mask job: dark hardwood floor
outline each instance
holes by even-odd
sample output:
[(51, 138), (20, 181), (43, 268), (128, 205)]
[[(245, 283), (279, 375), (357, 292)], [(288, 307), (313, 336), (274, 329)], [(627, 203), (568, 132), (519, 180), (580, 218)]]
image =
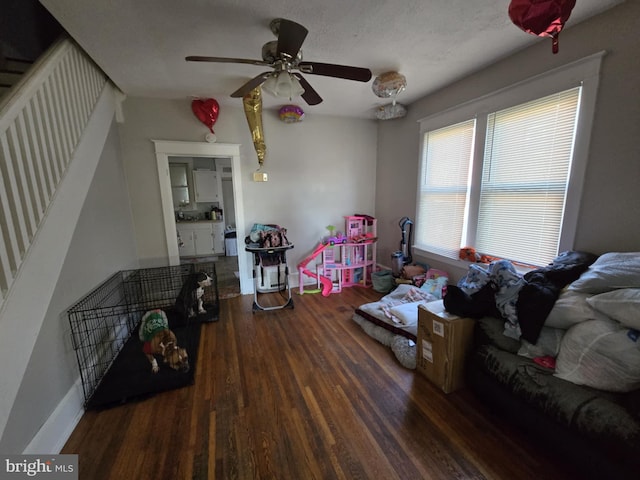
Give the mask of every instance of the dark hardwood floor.
[(329, 296), (294, 294), (295, 308), (251, 314), (253, 296), (240, 296), (222, 301), (220, 321), (203, 326), (194, 385), (107, 410), (86, 412), (61, 453), (79, 453), (79, 472), (82, 479), (342, 479), (574, 479), (572, 472), (521, 433), (490, 414), (466, 389), (446, 395), (420, 375), (399, 365), (391, 351), (367, 336), (351, 318), (354, 307), (381, 297), (371, 289), (351, 288)]

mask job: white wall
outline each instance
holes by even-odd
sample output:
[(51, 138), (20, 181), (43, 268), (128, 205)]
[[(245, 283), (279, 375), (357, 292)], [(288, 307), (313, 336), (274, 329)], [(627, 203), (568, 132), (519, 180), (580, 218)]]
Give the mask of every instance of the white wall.
[[(640, 33), (637, 27), (640, 16), (640, 2), (629, 1), (600, 15), (566, 30), (560, 36), (560, 52), (553, 56), (549, 39), (541, 40), (537, 44), (412, 104), (405, 119), (380, 123), (378, 131), (378, 152), (376, 208), (381, 234), (378, 243), (381, 261), (387, 260), (392, 252), (398, 249), (400, 230), (396, 222), (404, 215), (415, 218), (417, 181), (419, 162), (419, 119), (436, 113), (559, 66), (603, 50), (608, 52), (604, 58), (578, 226), (574, 248), (599, 254), (608, 251), (640, 251), (640, 197), (638, 193), (640, 181), (640, 85), (637, 59), (640, 48)], [(459, 268), (431, 263), (450, 272), (455, 279), (466, 271), (465, 265)]]
[[(296, 246), (287, 257), (292, 267), (309, 254), (326, 231), (325, 225), (344, 226), (343, 216), (355, 213), (374, 214), (376, 154), (376, 123), (372, 121), (313, 115), (312, 107), (307, 108), (304, 121), (297, 124), (285, 124), (278, 119), (276, 112), (263, 111), (263, 123), (267, 152), (264, 167), (269, 179), (266, 183), (253, 183), (253, 173), (259, 166), (245, 116), (238, 99), (238, 109), (223, 108), (214, 129), (219, 142), (241, 144), (241, 166), (245, 227), (248, 231), (254, 223), (274, 223), (288, 228), (289, 238)], [(166, 241), (164, 237), (155, 156), (151, 139), (202, 142), (208, 130), (192, 114), (189, 100), (165, 100), (141, 98), (128, 98), (124, 105), (125, 122), (119, 126), (136, 233), (138, 255), (143, 266), (166, 265)]]

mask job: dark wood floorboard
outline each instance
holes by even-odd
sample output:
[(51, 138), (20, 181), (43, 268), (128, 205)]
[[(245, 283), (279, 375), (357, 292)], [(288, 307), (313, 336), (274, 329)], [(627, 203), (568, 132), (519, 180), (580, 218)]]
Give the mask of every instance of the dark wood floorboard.
[[(86, 412), (61, 453), (78, 453), (81, 479), (368, 479), (536, 479), (557, 480), (575, 478), (570, 469), (525, 436), (491, 414), (465, 389), (446, 395), (416, 372), (403, 368), (388, 349), (367, 336), (350, 317), (357, 306), (378, 299), (381, 295), (369, 289), (351, 288), (327, 297), (312, 294), (294, 295), (295, 309), (252, 313), (253, 296), (243, 296), (222, 300), (219, 322), (203, 325), (194, 385), (107, 410)], [(268, 294), (261, 302), (280, 300), (277, 294)]]

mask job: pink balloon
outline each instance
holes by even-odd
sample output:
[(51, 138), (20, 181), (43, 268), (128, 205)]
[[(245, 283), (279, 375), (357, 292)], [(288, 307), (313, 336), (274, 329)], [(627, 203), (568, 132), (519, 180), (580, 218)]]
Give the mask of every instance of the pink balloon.
[(212, 133), (215, 133), (212, 126), (216, 123), (219, 113), (219, 104), (214, 98), (204, 100), (196, 99), (191, 102), (192, 110), (195, 115), (203, 124), (207, 126)]

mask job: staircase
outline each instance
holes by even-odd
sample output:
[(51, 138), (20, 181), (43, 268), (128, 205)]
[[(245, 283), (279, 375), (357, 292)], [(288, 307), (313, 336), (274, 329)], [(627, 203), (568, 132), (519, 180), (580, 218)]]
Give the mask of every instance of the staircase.
[(4, 59), (0, 83), (8, 85), (0, 98), (0, 332), (0, 363), (3, 367), (0, 395), (0, 438), (4, 431), (71, 243), (72, 236), (115, 114), (116, 92), (104, 74), (76, 44), (67, 38), (62, 38), (28, 69)]
[(33, 62), (11, 58), (0, 58), (0, 102), (4, 95), (8, 93), (14, 85), (16, 85), (18, 82), (31, 66)]
[(34, 64), (33, 69), (22, 73), (15, 70), (10, 73), (5, 69), (2, 78), (15, 82), (0, 100), (0, 185), (5, 186), (0, 192), (0, 224), (2, 231), (0, 238), (0, 309), (17, 275), (51, 203), (56, 196), (58, 186), (65, 176), (96, 104), (107, 81), (103, 73), (69, 40), (64, 39), (55, 44)]

